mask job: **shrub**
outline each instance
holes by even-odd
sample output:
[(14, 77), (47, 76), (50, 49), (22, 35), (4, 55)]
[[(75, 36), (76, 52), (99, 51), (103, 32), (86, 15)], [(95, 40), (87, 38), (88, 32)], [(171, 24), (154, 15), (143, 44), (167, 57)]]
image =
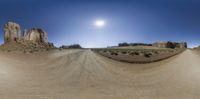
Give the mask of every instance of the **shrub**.
[(34, 53), (34, 51), (32, 50), (30, 50), (29, 53)]
[(152, 54), (153, 53), (144, 53), (144, 55), (146, 58), (150, 58)]
[(128, 54), (132, 56), (136, 55), (140, 55), (140, 52), (131, 52)]
[(111, 55), (116, 55), (117, 57), (118, 53), (114, 52), (111, 52)]
[(134, 52), (130, 52), (129, 55), (134, 56), (135, 55)]
[(127, 52), (125, 51), (120, 52), (123, 54), (127, 54)]
[(11, 50), (7, 50), (7, 52), (11, 52)]
[(137, 52), (134, 52), (134, 55), (139, 55), (141, 53)]
[(159, 52), (157, 51), (153, 52), (156, 54), (159, 54)]

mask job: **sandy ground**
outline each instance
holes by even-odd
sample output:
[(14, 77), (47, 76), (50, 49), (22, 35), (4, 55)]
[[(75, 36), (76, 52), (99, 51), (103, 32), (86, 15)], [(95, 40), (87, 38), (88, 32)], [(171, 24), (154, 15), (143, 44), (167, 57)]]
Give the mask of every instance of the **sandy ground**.
[(200, 99), (200, 53), (199, 55), (190, 50), (187, 50), (179, 55), (170, 58), (162, 61), (148, 64), (134, 64), (119, 62), (96, 54), (89, 50), (65, 50), (61, 51), (52, 51), (47, 53), (25, 54), (20, 54), (4, 53), (0, 52), (0, 99)]

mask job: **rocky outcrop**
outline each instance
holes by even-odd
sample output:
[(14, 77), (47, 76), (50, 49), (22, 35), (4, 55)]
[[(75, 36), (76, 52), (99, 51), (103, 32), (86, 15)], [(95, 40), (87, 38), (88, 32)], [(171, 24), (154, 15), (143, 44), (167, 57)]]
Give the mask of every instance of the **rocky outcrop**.
[(32, 29), (28, 31), (28, 32), (24, 34), (24, 39), (27, 40), (32, 41), (34, 43), (48, 43), (48, 39), (47, 34), (45, 31), (39, 28), (32, 28)]
[(119, 47), (134, 46), (152, 46), (162, 48), (173, 48), (171, 49), (178, 48), (187, 48), (187, 43), (186, 42), (182, 42), (178, 43), (180, 42), (174, 42), (168, 41), (166, 42), (157, 42), (152, 44), (142, 43), (125, 43), (127, 42), (123, 43), (119, 43), (118, 46)]
[(173, 42), (167, 41), (169, 42), (157, 42), (152, 44), (153, 46), (163, 48), (174, 48), (172, 49), (177, 48), (187, 48), (187, 43), (185, 42), (177, 43), (179, 42)]
[(12, 42), (16, 42), (20, 39), (21, 35), (21, 29), (19, 24), (12, 22), (8, 22), (8, 23), (4, 25), (4, 41), (5, 43)]
[(13, 42), (11, 41), (18, 42), (24, 42), (28, 41), (29, 42), (41, 44), (44, 43), (48, 43), (48, 39), (47, 32), (46, 32), (43, 30), (39, 28), (33, 28), (28, 31), (28, 33), (25, 29), (23, 35), (20, 28), (20, 25), (16, 23), (12, 22), (7, 22), (9, 23), (5, 24), (4, 29), (4, 43)]
[(20, 25), (16, 23), (12, 22), (8, 22), (4, 27), (4, 41), (3, 48), (5, 49), (22, 50), (33, 50), (38, 49), (36, 50), (45, 49), (54, 48), (54, 47), (53, 43), (49, 43), (48, 40), (47, 32), (39, 28), (33, 28), (27, 31), (25, 29), (23, 33), (21, 32)]
[(125, 43), (119, 43), (118, 46), (120, 47), (133, 46), (152, 46), (152, 44), (142, 43), (129, 43), (123, 42)]

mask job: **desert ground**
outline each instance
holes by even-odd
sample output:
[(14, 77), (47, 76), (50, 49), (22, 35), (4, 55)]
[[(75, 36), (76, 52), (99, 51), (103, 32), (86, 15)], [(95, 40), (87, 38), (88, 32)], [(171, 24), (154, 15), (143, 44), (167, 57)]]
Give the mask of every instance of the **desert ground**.
[(94, 52), (89, 49), (82, 49), (72, 50), (69, 49), (65, 50), (54, 50), (46, 52), (31, 53), (25, 54), (24, 53), (0, 52), (0, 99), (200, 99), (200, 53), (192, 50), (187, 49), (182, 53), (162, 61), (145, 64), (139, 64), (127, 63), (114, 60), (108, 58)]
[(177, 49), (166, 48), (150, 47), (145, 46), (143, 47), (133, 47), (111, 48), (103, 48), (93, 49), (91, 50), (106, 57), (119, 61), (133, 63), (142, 64), (146, 63), (150, 63), (160, 61), (171, 57), (181, 53), (182, 52), (186, 50), (184, 49), (177, 48)]

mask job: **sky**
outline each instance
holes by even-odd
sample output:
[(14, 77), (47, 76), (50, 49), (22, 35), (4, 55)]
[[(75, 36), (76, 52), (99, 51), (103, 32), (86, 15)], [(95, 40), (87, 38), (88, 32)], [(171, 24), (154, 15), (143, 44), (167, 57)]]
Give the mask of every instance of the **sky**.
[[(30, 29), (36, 27), (44, 29), (48, 34), (49, 43), (50, 42), (54, 43), (54, 45), (58, 46), (62, 45), (79, 44), (84, 47), (88, 48), (93, 47), (101, 47), (114, 46), (122, 42), (132, 42), (139, 43), (137, 42), (151, 43), (159, 41), (168, 41), (187, 42), (189, 47), (194, 47), (200, 45), (200, 0), (0, 0), (0, 43), (3, 44), (3, 39), (4, 33), (3, 28), (4, 24), (9, 21), (13, 21), (19, 23), (23, 32), (24, 29)], [(102, 27), (98, 27), (94, 25), (94, 22), (98, 20), (103, 20), (106, 24)]]

